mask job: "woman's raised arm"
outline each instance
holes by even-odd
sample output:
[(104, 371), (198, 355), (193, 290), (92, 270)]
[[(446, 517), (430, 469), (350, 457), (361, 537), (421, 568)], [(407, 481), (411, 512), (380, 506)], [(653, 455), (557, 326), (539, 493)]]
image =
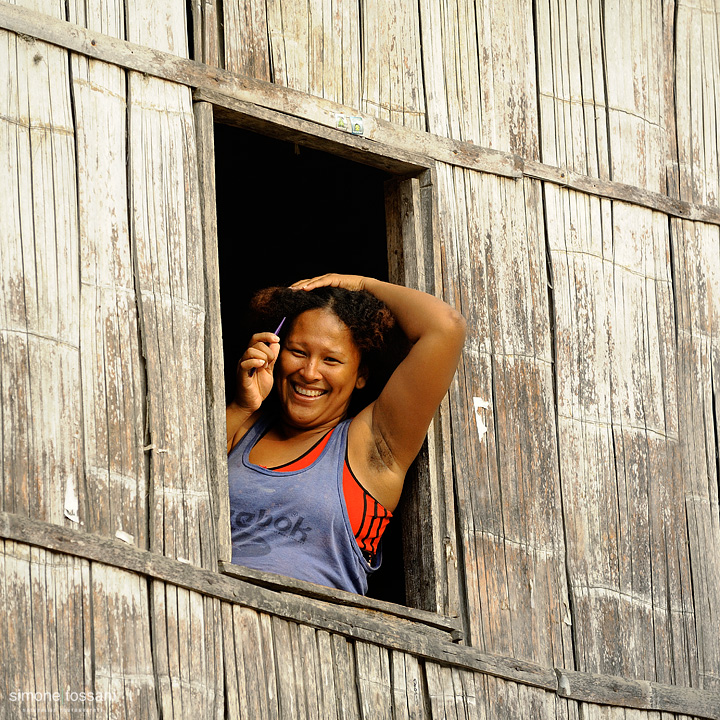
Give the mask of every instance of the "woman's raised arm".
[(366, 277), (330, 274), (296, 283), (292, 288), (309, 290), (326, 285), (344, 287), (351, 290), (366, 290), (384, 302), (393, 314), (410, 343), (410, 351), (391, 376), (376, 401), (358, 415), (356, 419), (367, 424), (380, 457), (392, 474), (402, 479), (421, 447), (433, 416), (449, 387), (457, 367), (465, 338), (466, 324), (462, 315), (440, 299), (420, 291)]

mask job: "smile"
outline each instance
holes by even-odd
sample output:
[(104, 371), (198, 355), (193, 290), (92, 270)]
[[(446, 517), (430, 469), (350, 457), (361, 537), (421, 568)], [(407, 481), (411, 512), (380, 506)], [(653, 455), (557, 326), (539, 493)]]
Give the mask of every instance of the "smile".
[(292, 382), (292, 387), (295, 392), (300, 395), (304, 397), (308, 397), (312, 398), (321, 396), (327, 392), (326, 390), (313, 389), (300, 386)]

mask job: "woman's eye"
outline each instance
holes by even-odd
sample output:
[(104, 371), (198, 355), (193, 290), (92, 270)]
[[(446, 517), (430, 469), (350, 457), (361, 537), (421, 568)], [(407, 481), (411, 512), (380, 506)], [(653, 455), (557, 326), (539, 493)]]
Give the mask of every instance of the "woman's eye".
[(330, 357), (325, 358), (325, 360), (326, 362), (336, 364), (340, 362), (338, 359)]

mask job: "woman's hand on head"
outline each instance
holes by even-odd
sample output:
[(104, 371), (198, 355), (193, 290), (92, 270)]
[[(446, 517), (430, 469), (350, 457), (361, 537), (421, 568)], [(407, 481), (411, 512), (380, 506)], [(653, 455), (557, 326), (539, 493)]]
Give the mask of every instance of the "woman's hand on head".
[(333, 273), (330, 273), (308, 279), (300, 280), (289, 287), (294, 290), (311, 290), (317, 288), (326, 286), (337, 287), (355, 291), (366, 289), (366, 278), (358, 275), (345, 275)]
[(235, 398), (235, 403), (242, 408), (253, 412), (259, 408), (272, 389), (274, 380), (273, 375), (274, 366), (280, 351), (279, 337), (271, 332), (262, 332), (252, 336), (248, 347), (238, 363), (237, 370), (237, 386)]

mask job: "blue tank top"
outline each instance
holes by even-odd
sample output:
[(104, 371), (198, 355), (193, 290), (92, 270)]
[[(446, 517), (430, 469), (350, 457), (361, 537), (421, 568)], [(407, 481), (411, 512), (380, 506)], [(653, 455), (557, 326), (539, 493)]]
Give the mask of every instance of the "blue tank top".
[(248, 460), (251, 449), (272, 424), (273, 416), (266, 414), (261, 416), (230, 453), (228, 457), (232, 543), (232, 562), (238, 564), (360, 594), (366, 594), (368, 575), (378, 568), (368, 564), (355, 540), (345, 505), (342, 483), (349, 419), (337, 425), (320, 456), (306, 468), (288, 472), (267, 469), (253, 464)]

